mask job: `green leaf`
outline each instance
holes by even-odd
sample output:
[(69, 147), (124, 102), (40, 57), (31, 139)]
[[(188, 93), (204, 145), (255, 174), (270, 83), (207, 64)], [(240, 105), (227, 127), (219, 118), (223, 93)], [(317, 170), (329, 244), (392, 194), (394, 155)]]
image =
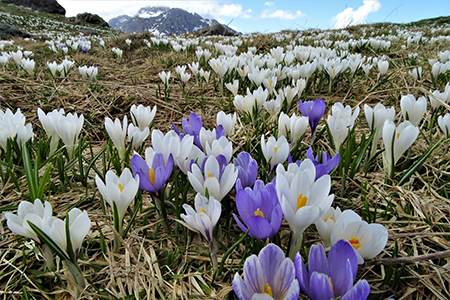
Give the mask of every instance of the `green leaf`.
[(416, 172), (417, 170), (426, 160), (432, 153), (441, 143), (443, 140), (442, 138), (437, 142), (424, 153), (403, 175), (400, 180), (399, 179), (398, 185), (402, 185), (408, 180), (410, 176)]
[(52, 163), (49, 163), (49, 164), (41, 180), (40, 181), (37, 192), (37, 198), (42, 200), (42, 199), (44, 192), (45, 187), (49, 179), (50, 172), (52, 168)]
[(71, 241), (70, 231), (69, 218), (68, 212), (66, 210), (65, 228), (66, 237), (67, 249), (68, 254), (71, 261), (76, 263), (76, 258), (74, 254), (73, 247)]
[(28, 185), (31, 200), (32, 200), (36, 199), (38, 189), (37, 184), (37, 179), (35, 178), (35, 174), (34, 169), (31, 163), (30, 157), (27, 146), (25, 144), (22, 148), (22, 154), (24, 169), (25, 174), (27, 183)]
[(30, 221), (27, 221), (32, 230), (36, 233), (40, 240), (48, 246), (55, 254), (61, 258), (61, 260), (69, 260), (69, 258), (65, 252), (44, 232)]

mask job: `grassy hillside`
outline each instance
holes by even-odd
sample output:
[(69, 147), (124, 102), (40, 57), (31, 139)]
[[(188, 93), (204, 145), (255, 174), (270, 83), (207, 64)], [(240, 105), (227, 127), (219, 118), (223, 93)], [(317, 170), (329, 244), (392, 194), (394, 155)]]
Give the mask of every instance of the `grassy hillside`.
[[(278, 120), (281, 113), (300, 116), (299, 101), (324, 100), (326, 108), (316, 130), (316, 139), (311, 141), (311, 127), (289, 147), (292, 160), (306, 160), (306, 153), (310, 145), (316, 155), (321, 149), (332, 155), (340, 153), (340, 165), (329, 173), (331, 185), (329, 194), (334, 196), (332, 207), (353, 211), (369, 224), (381, 224), (388, 232), (387, 243), (377, 255), (359, 266), (356, 280), (367, 280), (371, 290), (369, 299), (449, 299), (450, 209), (449, 136), (443, 133), (437, 118), (450, 112), (446, 96), (450, 98), (450, 60), (445, 51), (450, 49), (450, 31), (449, 16), (402, 25), (385, 23), (361, 25), (339, 30), (284, 31), (272, 34), (256, 33), (229, 38), (185, 36), (154, 37), (147, 33), (123, 34), (113, 30), (73, 25), (63, 16), (40, 13), (0, 3), (0, 22), (14, 25), (34, 35), (26, 40), (17, 38), (0, 44), (3, 51), (12, 57), (0, 65), (0, 110), (22, 111), (25, 118), (24, 124), (31, 124), (34, 138), (22, 143), (18, 137), (5, 141), (10, 129), (3, 112), (0, 117), (0, 212), (16, 212), (21, 201), (33, 202), (38, 195), (53, 206), (53, 216), (64, 219), (68, 210), (76, 208), (87, 212), (92, 225), (74, 260), (83, 279), (79, 282), (70, 275), (74, 267), (66, 262), (58, 264), (54, 250), (45, 252), (42, 243), (13, 233), (1, 217), (0, 284), (6, 299), (68, 299), (76, 295), (83, 299), (237, 299), (232, 284), (235, 273), (242, 275), (245, 262), (251, 255), (259, 253), (267, 241), (246, 236), (231, 216), (238, 213), (235, 187), (221, 200), (222, 214), (214, 230), (218, 271), (214, 270), (208, 243), (182, 219), (183, 204), (194, 205), (195, 191), (185, 173), (179, 168), (174, 169), (163, 191), (157, 195), (139, 189), (125, 213), (123, 230), (119, 238), (113, 210), (100, 194), (95, 179), (96, 175), (103, 180), (110, 169), (118, 175), (126, 168), (131, 169), (134, 151), (144, 157), (146, 148), (170, 147), (165, 141), (155, 145), (151, 133), (140, 146), (133, 149), (130, 140), (125, 141), (126, 152), (123, 158), (105, 128), (105, 118), (132, 123), (131, 106), (140, 104), (158, 109), (150, 128), (166, 134), (175, 125), (183, 132), (183, 119), (194, 113), (200, 116), (204, 129), (218, 131), (216, 116), (221, 111), (238, 115), (234, 130), (226, 139), (233, 145), (231, 162), (243, 151), (247, 151), (258, 164), (258, 178), (268, 185), (278, 173), (267, 169), (272, 159), (265, 159), (260, 138), (281, 137)], [(394, 176), (386, 173), (383, 158), (386, 148), (381, 137), (375, 145), (375, 155), (370, 158), (372, 132), (364, 111), (364, 104), (373, 107), (379, 103), (395, 109), (395, 125), (400, 126), (406, 119), (401, 112), (400, 101), (407, 94), (426, 98), (427, 107), (417, 126), (418, 134), (396, 163)], [(54, 154), (50, 153), (50, 141), (37, 115), (38, 107), (46, 113), (58, 109), (84, 116), (84, 125), (72, 156), (61, 139)], [(361, 109), (350, 135), (337, 151), (327, 118), (335, 102)], [(275, 92), (267, 93), (266, 105), (244, 112), (234, 105), (235, 96), (224, 85), (238, 80), (237, 97), (268, 88), (276, 82)], [(305, 262), (312, 245), (324, 242), (315, 225), (310, 224), (304, 233), (299, 252)], [(273, 241), (287, 255), (294, 244), (288, 220), (284, 219)], [(289, 103), (285, 99), (277, 112), (275, 103), (280, 89), (291, 90), (295, 87), (304, 89)], [(291, 82), (297, 69), (315, 63), (315, 67), (303, 83)], [(52, 75), (47, 63), (61, 64), (65, 59), (75, 64), (64, 77), (63, 71)], [(19, 49), (35, 62), (32, 72), (26, 72), (24, 63), (13, 61)], [(257, 84), (241, 71), (255, 74), (266, 68), (269, 83)], [(79, 70), (82, 66), (98, 68), (97, 78), (83, 78)], [(295, 197), (297, 210), (314, 204), (300, 201), (315, 198), (304, 193)], [(194, 62), (205, 71), (211, 71), (209, 81), (189, 68)], [(176, 71), (177, 66), (185, 66), (190, 78), (184, 85)], [(159, 75), (163, 71), (172, 73), (168, 85), (164, 85)], [(380, 74), (378, 61), (388, 61), (387, 73)], [(213, 70), (218, 64), (229, 70), (222, 76)], [(420, 66), (423, 74), (417, 79), (410, 74)], [(392, 143), (401, 132), (399, 127), (395, 134), (384, 138)], [(198, 54), (199, 47), (211, 53), (210, 59)], [(147, 182), (160, 174), (149, 168)], [(123, 192), (124, 186), (114, 183), (115, 193)], [(350, 62), (362, 60), (353, 73)], [(272, 145), (273, 158), (280, 147)], [(249, 215), (265, 218), (256, 210)], [(122, 49), (121, 58), (112, 48)], [(302, 290), (299, 299), (308, 299)], [(217, 175), (204, 173), (207, 179)], [(290, 142), (293, 135), (292, 131), (286, 138)], [(97, 35), (87, 34), (93, 28)], [(84, 280), (84, 288), (76, 285)]]

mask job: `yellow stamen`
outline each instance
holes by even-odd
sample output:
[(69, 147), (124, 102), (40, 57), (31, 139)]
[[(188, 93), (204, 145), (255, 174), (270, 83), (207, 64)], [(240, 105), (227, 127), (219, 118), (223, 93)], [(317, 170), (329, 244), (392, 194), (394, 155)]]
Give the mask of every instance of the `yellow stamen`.
[(118, 186), (121, 193), (122, 192), (124, 188), (119, 182)]
[(261, 292), (264, 293), (265, 293), (271, 296), (272, 298), (273, 296), (273, 294), (270, 286), (267, 282), (265, 286), (265, 288), (262, 284), (261, 287)]
[(260, 211), (260, 208), (256, 208), (258, 209), (254, 212), (254, 216), (260, 216), (264, 218), (264, 215), (262, 211)]
[(333, 295), (335, 294), (334, 287), (332, 283), (332, 281), (330, 277), (328, 277), (330, 284), (332, 289)]
[(200, 212), (202, 212), (206, 214), (207, 214), (205, 210), (203, 209), (205, 208), (201, 208)]
[(330, 216), (326, 218), (325, 221), (326, 222), (330, 219), (334, 221), (333, 217), (331, 216)]
[(272, 81), (269, 81), (269, 86), (272, 86)]
[(305, 206), (306, 206), (308, 198), (306, 197), (308, 196), (303, 196), (303, 195), (301, 192), (298, 196), (297, 202), (297, 206), (296, 211), (297, 211), (301, 208)]
[(397, 134), (397, 137), (398, 139), (401, 133), (399, 131)]
[(276, 155), (278, 148), (277, 147), (274, 147), (274, 152)]
[(313, 107), (311, 105), (310, 108), (311, 112), (313, 109)]
[(336, 70), (334, 68), (333, 71), (333, 76), (335, 74)]
[(212, 174), (210, 173), (208, 173), (207, 178), (213, 177), (212, 176)]
[(280, 70), (280, 76), (284, 75), (283, 74), (282, 70), (281, 72)]
[(154, 168), (150, 168), (149, 172), (149, 176), (151, 184), (154, 185), (155, 183), (155, 173), (153, 169)]
[(357, 250), (358, 249), (363, 246), (363, 244), (359, 242), (359, 237), (354, 237), (349, 240), (350, 244), (354, 247), (353, 248)]

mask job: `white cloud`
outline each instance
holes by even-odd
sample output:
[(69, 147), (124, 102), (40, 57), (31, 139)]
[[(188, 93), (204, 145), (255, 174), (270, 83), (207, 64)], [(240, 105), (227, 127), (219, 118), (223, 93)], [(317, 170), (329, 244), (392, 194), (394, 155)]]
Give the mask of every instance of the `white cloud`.
[(274, 3), (272, 2), (266, 2), (265, 1), (264, 6), (268, 6), (269, 7), (274, 6)]
[(351, 8), (347, 8), (332, 18), (332, 20), (334, 23), (334, 29), (340, 28), (344, 28), (348, 26), (353, 25), (361, 24), (365, 23), (369, 13), (378, 11), (381, 7), (379, 0), (364, 0), (362, 5), (355, 11)]
[(79, 13), (88, 12), (99, 15), (107, 21), (108, 21), (112, 18), (125, 14), (131, 16), (135, 15), (140, 8), (150, 5), (153, 6), (162, 6), (182, 8), (188, 11), (197, 13), (205, 18), (223, 19), (226, 18), (228, 22), (232, 18), (238, 17), (243, 18), (251, 18), (252, 9), (245, 9), (239, 4), (235, 4), (231, 3), (227, 4), (222, 4), (218, 1), (197, 1), (193, 0), (187, 1), (165, 1), (159, 0), (148, 2), (150, 1), (113, 1), (83, 0), (57, 0), (66, 10), (66, 16), (74, 16)]
[(281, 10), (271, 11), (266, 9), (262, 11), (261, 18), (275, 18), (291, 20), (301, 17), (306, 17), (306, 15), (300, 11), (298, 9), (295, 14), (294, 14), (287, 10)]

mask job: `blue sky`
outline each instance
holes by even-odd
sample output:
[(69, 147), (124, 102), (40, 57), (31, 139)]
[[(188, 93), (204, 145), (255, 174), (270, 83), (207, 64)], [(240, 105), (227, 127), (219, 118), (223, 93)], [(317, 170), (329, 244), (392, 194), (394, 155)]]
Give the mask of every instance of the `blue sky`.
[(82, 12), (88, 12), (98, 14), (107, 21), (112, 18), (122, 14), (134, 15), (139, 8), (147, 6), (165, 6), (182, 8), (197, 13), (206, 18), (214, 18), (227, 25), (231, 21), (231, 26), (242, 33), (259, 32), (265, 33), (276, 32), (286, 29), (300, 29), (317, 28), (324, 29), (341, 28), (351, 24), (385, 22), (405, 23), (422, 19), (450, 15), (450, 0), (350, 0), (345, 1), (331, 0), (303, 0), (259, 1), (255, 0), (241, 1), (230, 0), (226, 1), (189, 0), (169, 1), (126, 1), (58, 0), (60, 4), (67, 9), (66, 16), (72, 16)]

